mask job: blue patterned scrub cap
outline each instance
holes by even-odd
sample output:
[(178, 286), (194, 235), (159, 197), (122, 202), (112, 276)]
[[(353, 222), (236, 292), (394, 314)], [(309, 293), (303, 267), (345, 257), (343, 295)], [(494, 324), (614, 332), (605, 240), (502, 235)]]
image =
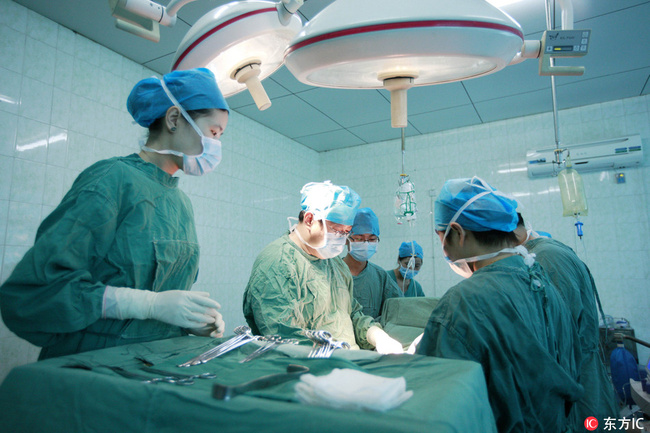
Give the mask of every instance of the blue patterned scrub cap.
[[(173, 71), (162, 77), (168, 89), (186, 111), (205, 109), (220, 109), (229, 111), (229, 107), (219, 88), (214, 75), (211, 71), (205, 68), (198, 68), (194, 69)], [(164, 116), (168, 109), (174, 105), (163, 89), (159, 78), (151, 77), (139, 81), (132, 90), (127, 99), (127, 109), (137, 123), (144, 127), (149, 127), (155, 120)]]
[(358, 210), (356, 215), (354, 221), (350, 234), (353, 235), (357, 235), (370, 234), (379, 237), (380, 233), (378, 218), (374, 212), (370, 208), (366, 207)]
[(435, 203), (435, 230), (444, 231), (460, 209), (460, 213), (455, 220), (465, 229), (476, 232), (495, 230), (510, 232), (514, 231), (518, 224), (517, 201), (492, 187), (485, 181), (477, 177), (469, 179), (453, 179), (446, 181)]
[(404, 242), (400, 245), (399, 250), (399, 258), (402, 258), (414, 256), (423, 259), (423, 250), (421, 246), (415, 241), (410, 241), (408, 242)]

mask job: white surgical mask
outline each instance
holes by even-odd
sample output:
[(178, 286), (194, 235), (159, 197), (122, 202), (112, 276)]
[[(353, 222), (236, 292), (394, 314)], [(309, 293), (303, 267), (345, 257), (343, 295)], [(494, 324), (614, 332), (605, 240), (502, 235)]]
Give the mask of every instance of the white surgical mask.
[(335, 257), (342, 253), (345, 247), (348, 237), (339, 235), (335, 233), (328, 233), (326, 223), (324, 219), (320, 220), (324, 228), (325, 235), (323, 244), (319, 246), (315, 246), (310, 244), (303, 239), (300, 233), (296, 228), (296, 224), (290, 224), (293, 218), (289, 217), (288, 219), (290, 226), (290, 231), (294, 231), (300, 240), (301, 242), (313, 249), (317, 250), (319, 255), (324, 259), (327, 259)]
[(202, 148), (202, 153), (198, 155), (188, 155), (178, 151), (168, 149), (164, 150), (156, 150), (142, 145), (142, 150), (162, 154), (172, 154), (183, 158), (183, 172), (188, 175), (200, 176), (213, 170), (220, 163), (222, 156), (221, 142), (217, 139), (205, 136), (193, 120), (168, 89), (163, 80), (161, 80), (162, 88), (175, 106), (179, 109), (186, 120), (193, 128), (201, 138)]
[(350, 242), (350, 249), (349, 254), (356, 260), (361, 262), (369, 260), (376, 252), (378, 242)]

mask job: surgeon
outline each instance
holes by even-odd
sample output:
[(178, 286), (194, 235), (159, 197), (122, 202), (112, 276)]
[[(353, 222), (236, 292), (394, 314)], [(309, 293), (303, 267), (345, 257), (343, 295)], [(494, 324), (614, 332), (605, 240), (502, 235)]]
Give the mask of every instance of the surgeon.
[(148, 138), (139, 153), (99, 161), (82, 172), (57, 207), (40, 225), (34, 243), (0, 289), (0, 305), (3, 319), (8, 328), (22, 338), (42, 348), (38, 359), (43, 359), (114, 346), (192, 334), (220, 337), (225, 329), (218, 303), (205, 292), (189, 291), (198, 275), (199, 249), (192, 206), (188, 196), (178, 188), (178, 178), (172, 176), (178, 169), (191, 176), (201, 176), (213, 170), (221, 160), (221, 144), (219, 140), (228, 123), (229, 109), (212, 73), (206, 69), (193, 69), (142, 80), (135, 85), (127, 99), (127, 109), (137, 123), (149, 130)]
[(399, 247), (397, 263), (398, 266), (394, 269), (387, 272), (389, 276), (398, 286), (401, 290), (404, 297), (424, 297), (425, 295), (421, 286), (414, 278), (420, 271), (423, 261), (423, 249), (415, 240), (404, 242)]
[(520, 243), (514, 232), (517, 226), (516, 202), (493, 188), (479, 177), (468, 179), (452, 179), (445, 183), (435, 203), (435, 228), (441, 240), (444, 256), (454, 271), (466, 279), (448, 290), (432, 312), (417, 352), (424, 355), (476, 361), (482, 365), (490, 402), (499, 432), (534, 432), (539, 433), (564, 432), (568, 425), (568, 415), (573, 404), (582, 397), (584, 390), (578, 381), (581, 360), (578, 336), (569, 310), (541, 267)]
[(576, 432), (583, 430), (584, 420), (592, 416), (600, 421), (599, 431), (604, 431), (604, 419), (609, 418), (617, 418), (619, 412), (614, 391), (605, 366), (600, 357), (597, 302), (600, 303), (596, 286), (590, 270), (571, 248), (564, 244), (547, 236), (540, 236), (540, 233), (527, 228), (522, 215), (518, 213), (519, 219), (515, 232), (519, 240), (535, 257), (536, 261), (543, 267), (566, 303), (577, 326), (582, 358), (579, 383), (585, 388), (584, 396), (577, 401), (570, 415), (570, 423)]
[(379, 321), (385, 299), (396, 297), (401, 297), (402, 293), (396, 283), (390, 278), (384, 269), (370, 262), (369, 259), (376, 253), (379, 242), (380, 231), (378, 218), (371, 208), (360, 208), (356, 214), (348, 240), (348, 254), (342, 259), (347, 265), (353, 277), (354, 289), (354, 298), (362, 305), (363, 313), (374, 318)]
[(295, 218), (289, 218), (290, 231), (267, 246), (256, 258), (243, 298), (243, 313), (254, 334), (270, 335), (276, 334), (305, 340), (304, 330), (324, 330), (330, 332), (334, 339), (348, 343), (354, 349), (375, 349), (380, 353), (403, 353), (402, 345), (388, 335), (372, 317), (363, 314), (361, 305), (353, 298), (353, 279), (348, 267), (339, 256), (343, 252), (361, 200), (357, 193), (346, 186), (339, 186), (327, 181), (307, 183), (301, 190), (301, 209), (297, 223), (291, 224)]

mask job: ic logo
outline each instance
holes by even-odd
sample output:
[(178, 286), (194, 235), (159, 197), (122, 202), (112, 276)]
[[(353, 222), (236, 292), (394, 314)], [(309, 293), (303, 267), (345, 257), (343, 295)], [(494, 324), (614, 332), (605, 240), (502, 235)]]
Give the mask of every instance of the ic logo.
[(597, 429), (598, 427), (598, 420), (594, 417), (589, 417), (585, 419), (584, 424), (585, 428), (589, 431), (593, 431)]

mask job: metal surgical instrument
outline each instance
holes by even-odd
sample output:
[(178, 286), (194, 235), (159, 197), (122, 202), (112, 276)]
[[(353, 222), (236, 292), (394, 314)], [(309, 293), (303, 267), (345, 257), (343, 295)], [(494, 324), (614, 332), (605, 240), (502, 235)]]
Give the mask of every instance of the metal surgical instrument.
[(266, 344), (262, 346), (240, 361), (238, 362), (243, 363), (248, 362), (260, 356), (273, 348), (277, 345), (282, 344), (297, 344), (300, 342), (296, 339), (283, 339), (278, 335), (271, 335), (264, 338), (267, 342)]
[(97, 367), (102, 367), (107, 368), (120, 375), (127, 378), (139, 380), (144, 383), (156, 383), (160, 382), (169, 383), (177, 385), (191, 385), (195, 382), (191, 379), (185, 378), (177, 378), (169, 376), (159, 377), (151, 377), (144, 375), (128, 371), (121, 367), (113, 366), (102, 365)]
[(165, 371), (150, 367), (145, 366), (140, 368), (141, 370), (155, 374), (161, 375), (165, 377), (170, 377), (176, 379), (185, 379), (189, 380), (198, 379), (213, 379), (218, 376), (214, 373), (207, 372), (199, 374), (185, 374)]
[(346, 342), (343, 342), (333, 339), (331, 333), (323, 330), (311, 331), (313, 330), (308, 330), (304, 333), (309, 339), (313, 341), (314, 345), (307, 358), (329, 358), (335, 349), (342, 349), (340, 348), (350, 349), (350, 345)]
[(236, 336), (217, 346), (183, 363), (178, 365), (178, 367), (187, 367), (202, 364), (243, 345), (249, 342), (260, 338), (261, 337), (252, 335), (251, 330), (248, 326), (242, 325), (244, 326), (238, 326), (234, 331)]
[(227, 401), (236, 396), (249, 391), (261, 389), (277, 385), (294, 379), (309, 371), (308, 367), (300, 365), (291, 364), (287, 366), (286, 373), (273, 374), (261, 377), (239, 385), (230, 386), (217, 383), (213, 385), (212, 394), (214, 398)]

